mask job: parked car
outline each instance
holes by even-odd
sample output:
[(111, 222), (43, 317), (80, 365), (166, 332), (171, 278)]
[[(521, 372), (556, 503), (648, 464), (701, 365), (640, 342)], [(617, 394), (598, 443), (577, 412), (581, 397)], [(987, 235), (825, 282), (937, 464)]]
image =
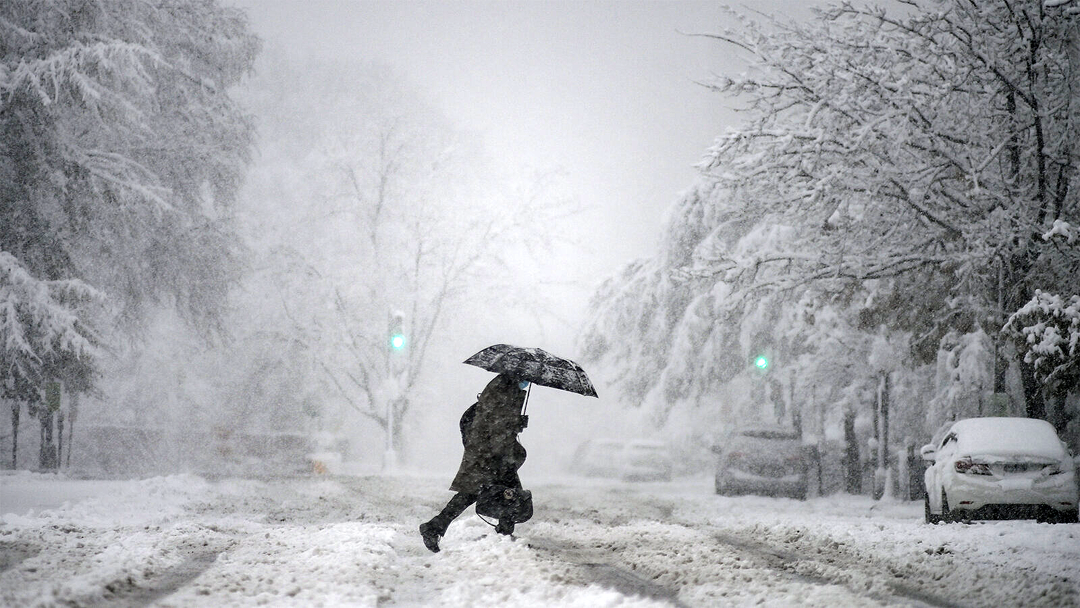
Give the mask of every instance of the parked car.
[(623, 467), (622, 478), (627, 481), (670, 481), (672, 477), (673, 463), (668, 446), (662, 442), (650, 440), (635, 440), (626, 444), (623, 455)]
[(612, 439), (591, 439), (583, 442), (575, 451), (570, 467), (572, 472), (584, 476), (618, 478), (622, 472), (622, 457), (625, 446), (623, 441)]
[(602, 438), (588, 440), (582, 443), (575, 452), (570, 466), (571, 472), (590, 477), (604, 477), (629, 481), (670, 481), (672, 477), (673, 464), (669, 449), (663, 442), (650, 440), (636, 440), (625, 442), (621, 440)]
[(940, 440), (922, 447), (920, 452), (924, 460), (933, 463), (927, 468), (924, 478), (926, 488), (925, 521), (931, 523), (985, 519), (1030, 518), (1053, 522), (1078, 522), (1078, 490), (1074, 459), (1049, 423), (1043, 420), (1024, 418), (989, 417), (963, 419), (952, 424)]
[(803, 500), (807, 494), (807, 459), (801, 438), (796, 431), (777, 427), (757, 427), (743, 429), (726, 438), (721, 445), (714, 446), (713, 451), (719, 455), (715, 478), (715, 492), (722, 495), (751, 494), (792, 497)]

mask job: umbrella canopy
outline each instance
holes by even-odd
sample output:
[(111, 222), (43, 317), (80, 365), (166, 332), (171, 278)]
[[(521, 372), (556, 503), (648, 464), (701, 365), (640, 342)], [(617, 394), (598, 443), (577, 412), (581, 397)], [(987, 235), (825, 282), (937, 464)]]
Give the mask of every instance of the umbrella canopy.
[(597, 393), (583, 369), (573, 361), (555, 356), (541, 349), (520, 347), (504, 344), (495, 344), (484, 349), (465, 360), (464, 363), (477, 366), (492, 372), (508, 375), (540, 385), (576, 393), (597, 398)]

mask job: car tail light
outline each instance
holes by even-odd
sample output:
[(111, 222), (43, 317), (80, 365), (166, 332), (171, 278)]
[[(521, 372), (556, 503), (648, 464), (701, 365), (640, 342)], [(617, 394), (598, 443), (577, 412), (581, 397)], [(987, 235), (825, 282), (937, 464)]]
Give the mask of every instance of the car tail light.
[(975, 475), (992, 475), (988, 465), (983, 463), (975, 463), (969, 458), (964, 458), (956, 461), (954, 465), (956, 471), (960, 473)]

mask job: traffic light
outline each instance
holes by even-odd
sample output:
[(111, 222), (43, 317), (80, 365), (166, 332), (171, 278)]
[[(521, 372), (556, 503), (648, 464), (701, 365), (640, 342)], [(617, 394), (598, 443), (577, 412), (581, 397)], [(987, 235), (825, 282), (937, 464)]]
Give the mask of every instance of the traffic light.
[(407, 341), (404, 329), (404, 315), (401, 313), (391, 313), (389, 323), (389, 345), (393, 351), (400, 351), (405, 348)]
[(766, 355), (761, 354), (755, 357), (753, 363), (754, 367), (763, 372), (768, 370), (770, 365), (770, 361)]
[(398, 333), (391, 335), (390, 342), (392, 348), (396, 350), (401, 350), (405, 345), (405, 335)]

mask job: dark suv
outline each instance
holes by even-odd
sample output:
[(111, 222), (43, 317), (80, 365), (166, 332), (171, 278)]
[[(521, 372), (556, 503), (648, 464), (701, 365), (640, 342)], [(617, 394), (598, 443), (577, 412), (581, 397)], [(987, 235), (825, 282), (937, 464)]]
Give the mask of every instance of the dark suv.
[(801, 437), (793, 430), (776, 427), (745, 428), (727, 438), (722, 445), (714, 446), (713, 451), (719, 455), (715, 479), (715, 493), (724, 495), (753, 494), (790, 497), (804, 500), (807, 494), (807, 460)]

